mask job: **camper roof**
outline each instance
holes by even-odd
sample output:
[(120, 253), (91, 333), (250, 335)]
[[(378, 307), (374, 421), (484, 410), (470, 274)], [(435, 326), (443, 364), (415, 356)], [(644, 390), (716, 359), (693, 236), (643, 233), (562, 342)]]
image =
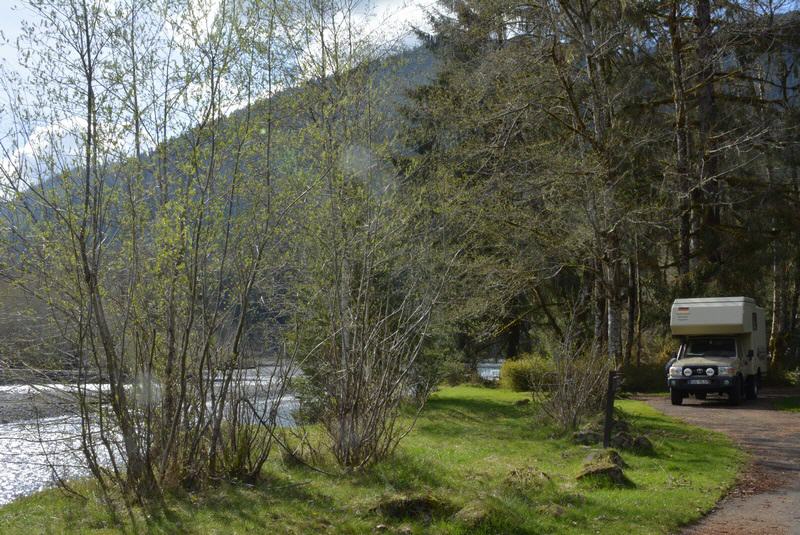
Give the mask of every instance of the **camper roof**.
[(709, 298), (676, 299), (672, 306), (670, 324), (673, 335), (720, 335), (750, 333), (755, 329), (755, 302), (752, 298), (744, 297), (707, 297)]
[(738, 297), (717, 297), (695, 298), (684, 298), (676, 299), (673, 306), (677, 304), (705, 304), (728, 303), (747, 303), (755, 305), (755, 302), (753, 298), (740, 296)]

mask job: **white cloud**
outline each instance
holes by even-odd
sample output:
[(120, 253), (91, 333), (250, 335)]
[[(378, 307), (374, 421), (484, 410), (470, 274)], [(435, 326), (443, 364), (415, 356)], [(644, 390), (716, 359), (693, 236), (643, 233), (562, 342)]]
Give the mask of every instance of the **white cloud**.
[(68, 169), (74, 167), (81, 157), (80, 150), (80, 130), (86, 126), (85, 118), (77, 117), (69, 117), (48, 125), (36, 127), (25, 137), (10, 140), (10, 146), (3, 144), (3, 156), (0, 160), (0, 197), (10, 189), (26, 189), (26, 184), (34, 184), (51, 176), (54, 169)]

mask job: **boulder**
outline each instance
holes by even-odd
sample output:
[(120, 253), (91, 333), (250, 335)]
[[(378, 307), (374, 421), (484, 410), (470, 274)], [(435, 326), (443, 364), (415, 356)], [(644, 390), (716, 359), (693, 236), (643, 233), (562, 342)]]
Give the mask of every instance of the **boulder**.
[(654, 451), (654, 447), (650, 439), (643, 435), (635, 437), (632, 446), (634, 450), (640, 453), (647, 454), (652, 454)]
[(633, 486), (631, 482), (624, 473), (623, 468), (627, 467), (625, 461), (617, 451), (610, 449), (603, 449), (591, 452), (586, 458), (582, 469), (577, 477), (578, 481), (590, 482), (601, 485), (606, 486), (626, 487)]
[(601, 441), (602, 435), (596, 431), (590, 430), (580, 430), (573, 433), (572, 441), (578, 444), (589, 445), (593, 445)]
[(597, 463), (590, 463), (584, 466), (581, 472), (577, 475), (577, 480), (583, 482), (587, 482), (605, 486), (626, 487), (632, 486), (631, 482), (624, 473), (622, 468), (612, 463), (599, 462)]
[(584, 463), (585, 465), (594, 464), (612, 464), (622, 468), (626, 468), (627, 464), (618, 452), (612, 449), (598, 449), (590, 452), (585, 459)]
[(622, 431), (618, 432), (611, 437), (610, 444), (612, 447), (620, 449), (628, 449), (632, 447), (634, 442), (634, 438), (631, 434), (627, 432)]

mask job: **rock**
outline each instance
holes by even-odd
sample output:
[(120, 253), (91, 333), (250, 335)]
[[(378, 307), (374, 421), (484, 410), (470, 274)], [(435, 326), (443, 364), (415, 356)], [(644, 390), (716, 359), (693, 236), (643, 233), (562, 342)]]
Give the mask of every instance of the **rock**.
[(531, 400), (526, 398), (526, 399), (517, 400), (515, 403), (515, 406), (526, 406), (530, 404), (531, 402)]
[(619, 419), (614, 419), (613, 423), (612, 430), (622, 432), (631, 432), (631, 426), (629, 422), (625, 420)]
[(416, 495), (412, 496), (398, 495), (394, 495), (382, 499), (378, 505), (372, 509), (386, 517), (398, 519), (401, 518), (420, 518), (428, 520), (435, 516), (450, 514), (453, 509), (451, 504), (431, 495)]
[(582, 482), (589, 482), (605, 486), (626, 487), (634, 486), (624, 473), (622, 468), (610, 462), (600, 462), (594, 462), (586, 464), (578, 475), (576, 479)]
[(477, 500), (470, 502), (457, 512), (453, 517), (453, 519), (471, 528), (475, 528), (484, 522), (490, 516), (490, 509), (487, 503), (482, 500)]
[(650, 439), (643, 435), (640, 435), (635, 438), (632, 445), (633, 449), (638, 452), (646, 454), (650, 454), (654, 452), (654, 447)]
[(374, 531), (377, 532), (384, 532), (388, 530), (388, 526), (384, 524), (380, 524), (376, 526), (375, 525)]
[(397, 530), (397, 534), (398, 533), (402, 535), (409, 535), (413, 533), (413, 529), (410, 526), (406, 525), (402, 525), (404, 526), (400, 526)]
[(597, 443), (601, 440), (601, 434), (597, 432), (590, 430), (582, 430), (574, 432), (572, 438), (573, 442), (578, 444), (589, 445), (593, 445)]
[(632, 447), (634, 442), (634, 438), (627, 432), (622, 431), (615, 434), (611, 437), (610, 444), (612, 447), (620, 449), (628, 449)]
[(612, 449), (598, 449), (590, 452), (584, 460), (585, 465), (592, 464), (612, 464), (622, 468), (626, 468), (627, 464), (618, 452)]

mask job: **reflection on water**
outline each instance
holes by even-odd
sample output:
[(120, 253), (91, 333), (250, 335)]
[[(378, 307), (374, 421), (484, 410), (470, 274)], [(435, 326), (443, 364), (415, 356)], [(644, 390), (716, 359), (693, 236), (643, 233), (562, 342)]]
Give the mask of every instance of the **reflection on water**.
[(498, 381), (500, 378), (500, 370), (505, 360), (500, 360), (498, 361), (487, 361), (479, 362), (477, 366), (477, 370), (480, 377), (485, 380), (494, 381)]
[(31, 421), (9, 423), (0, 425), (0, 504), (5, 504), (20, 496), (32, 493), (52, 485), (54, 478), (54, 469), (63, 479), (72, 479), (87, 475), (80, 452), (80, 419), (75, 416), (64, 416)]
[[(0, 424), (0, 505), (7, 503), (20, 496), (30, 494), (54, 485), (56, 475), (65, 480), (89, 476), (81, 450), (81, 420), (75, 414)], [(63, 399), (75, 390), (75, 385), (0, 385), (0, 393), (4, 394), (8, 403), (8, 396), (19, 396), (17, 403), (26, 403), (29, 396), (34, 393), (44, 393)], [(269, 410), (277, 399), (269, 398), (266, 385), (269, 381), (269, 375), (262, 381), (255, 372), (252, 377), (245, 377), (243, 385), (259, 414), (269, 414)], [(277, 415), (278, 424), (282, 426), (293, 426), (292, 414), (297, 409), (298, 401), (293, 395), (287, 395), (280, 399)], [(108, 385), (87, 385), (89, 391), (105, 390)], [(98, 448), (99, 455), (104, 448)]]

